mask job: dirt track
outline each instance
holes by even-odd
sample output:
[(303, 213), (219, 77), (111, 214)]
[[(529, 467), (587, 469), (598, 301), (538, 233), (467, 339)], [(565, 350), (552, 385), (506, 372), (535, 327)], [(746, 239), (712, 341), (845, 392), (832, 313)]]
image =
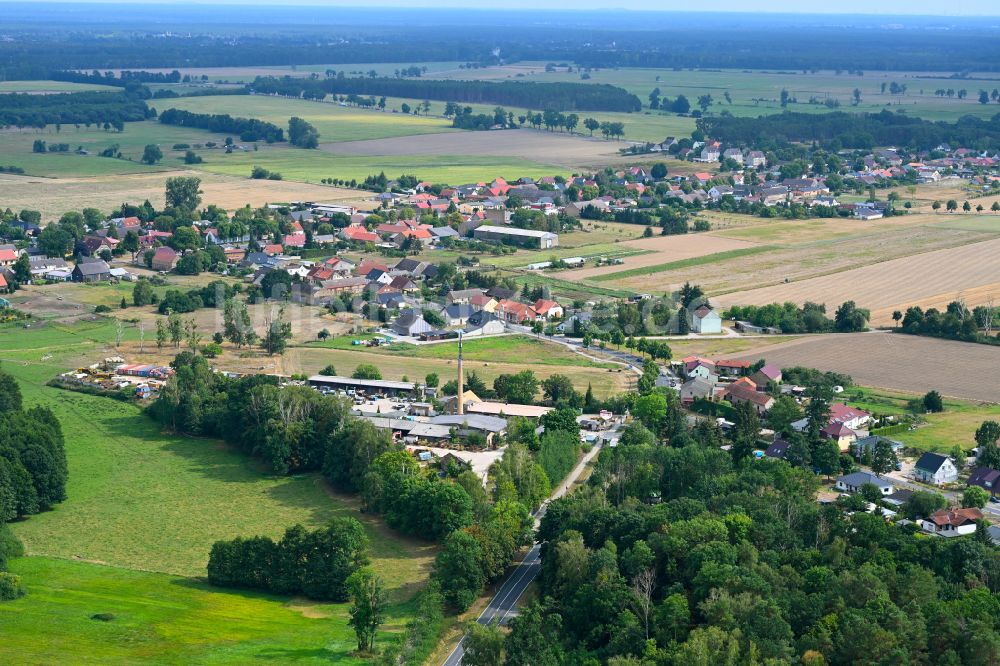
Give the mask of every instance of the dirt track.
[(761, 352), (735, 356), (751, 360), (762, 358), (785, 368), (798, 365), (849, 374), (857, 384), (920, 394), (934, 389), (946, 396), (989, 402), (1000, 402), (1000, 388), (991, 369), (1000, 368), (1000, 347), (881, 332), (811, 336), (772, 346)]

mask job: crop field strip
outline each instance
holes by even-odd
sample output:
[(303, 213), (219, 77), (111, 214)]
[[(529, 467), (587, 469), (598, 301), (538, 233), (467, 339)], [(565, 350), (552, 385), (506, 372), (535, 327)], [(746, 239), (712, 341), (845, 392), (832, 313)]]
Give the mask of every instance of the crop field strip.
[(1000, 367), (1000, 347), (882, 332), (865, 333), (810, 336), (771, 346), (757, 352), (734, 354), (738, 358), (753, 360), (763, 358), (782, 367), (803, 366), (849, 374), (856, 384), (906, 392), (919, 395), (935, 389), (943, 395), (956, 398), (994, 403), (999, 399), (995, 377), (983, 369)]

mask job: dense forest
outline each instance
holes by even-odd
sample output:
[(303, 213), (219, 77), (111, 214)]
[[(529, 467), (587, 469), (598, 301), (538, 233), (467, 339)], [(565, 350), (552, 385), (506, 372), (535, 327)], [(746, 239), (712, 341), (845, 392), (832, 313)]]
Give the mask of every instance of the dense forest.
[[(1000, 68), (994, 28), (972, 19), (950, 18), (894, 17), (893, 22), (906, 29), (884, 29), (881, 20), (856, 17), (831, 21), (816, 17), (690, 14), (637, 12), (575, 11), (572, 15), (540, 9), (478, 9), (473, 13), (431, 9), (367, 12), (362, 9), (282, 7), (280, 14), (257, 8), (242, 8), (238, 19), (208, 7), (130, 8), (129, 12), (106, 10), (96, 6), (74, 11), (61, 6), (39, 11), (36, 3), (5, 6), (5, 32), (14, 38), (0, 42), (0, 75), (9, 78), (45, 78), (55, 69), (83, 70), (370, 63), (385, 62), (389, 52), (393, 62), (457, 62), (475, 65), (524, 60), (575, 64), (585, 67), (736, 68), (801, 70), (995, 72)], [(711, 25), (712, 39), (705, 39), (705, 25)], [(162, 24), (177, 28), (164, 34)], [(738, 43), (738, 48), (719, 47)]]
[[(816, 477), (812, 472), (770, 459), (734, 464), (728, 453), (695, 441), (684, 447), (624, 446), (603, 451), (589, 489), (553, 503), (542, 522), (539, 538), (544, 544), (541, 601), (513, 621), (506, 645), (506, 664), (610, 663), (687, 665), (692, 664), (989, 664), (1000, 658), (999, 552), (982, 539), (926, 539), (913, 534), (915, 527), (892, 527), (880, 516), (815, 503)], [(650, 496), (662, 497), (662, 503), (649, 503)]]
[(147, 106), (144, 97), (148, 97), (149, 91), (143, 88), (144, 94), (138, 92), (84, 92), (44, 95), (12, 93), (0, 95), (0, 127), (30, 127), (41, 128), (47, 125), (107, 125), (121, 131), (125, 122), (142, 121), (156, 113)]
[(621, 88), (605, 84), (568, 83), (546, 83), (515, 81), (471, 81), (400, 78), (337, 78), (318, 80), (288, 77), (257, 77), (250, 88), (257, 93), (321, 99), (328, 94), (343, 95), (375, 95), (465, 103), (498, 104), (524, 108), (548, 108), (569, 111), (577, 110), (584, 111), (632, 112), (641, 110), (640, 99)]
[(964, 116), (954, 123), (929, 121), (883, 110), (876, 114), (855, 114), (840, 112), (813, 114), (788, 112), (754, 118), (749, 117), (719, 116), (704, 117), (697, 120), (698, 129), (706, 135), (725, 143), (766, 148), (777, 146), (790, 142), (819, 142), (836, 150), (844, 148), (869, 149), (878, 146), (897, 146), (912, 150), (932, 150), (943, 143), (982, 150), (994, 150), (1000, 147), (1000, 113), (987, 120), (971, 116)]
[(109, 71), (102, 73), (96, 70), (89, 73), (77, 71), (57, 70), (51, 73), (49, 77), (53, 80), (60, 81), (111, 86), (124, 88), (135, 84), (152, 83), (160, 84), (181, 82), (182, 78), (181, 74), (176, 70), (169, 73), (141, 71), (121, 71), (117, 76), (115, 72)]
[(256, 119), (240, 118), (235, 118), (227, 114), (200, 114), (171, 108), (162, 112), (159, 116), (160, 123), (208, 130), (215, 132), (238, 135), (241, 141), (249, 142), (262, 141), (269, 143), (285, 141), (284, 130), (274, 124)]

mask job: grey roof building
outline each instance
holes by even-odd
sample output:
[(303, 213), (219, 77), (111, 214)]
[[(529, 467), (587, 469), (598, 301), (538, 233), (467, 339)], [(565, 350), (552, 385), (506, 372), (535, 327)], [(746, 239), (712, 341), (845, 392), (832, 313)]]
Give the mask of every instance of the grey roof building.
[(412, 310), (408, 310), (401, 313), (392, 326), (393, 331), (400, 335), (409, 336), (413, 336), (433, 330), (433, 326), (426, 322), (421, 314)]
[(855, 493), (860, 491), (863, 486), (868, 485), (873, 485), (878, 488), (883, 495), (889, 495), (893, 493), (895, 489), (894, 485), (885, 479), (878, 477), (873, 474), (866, 472), (857, 472), (839, 477), (836, 482), (836, 488), (842, 492)]

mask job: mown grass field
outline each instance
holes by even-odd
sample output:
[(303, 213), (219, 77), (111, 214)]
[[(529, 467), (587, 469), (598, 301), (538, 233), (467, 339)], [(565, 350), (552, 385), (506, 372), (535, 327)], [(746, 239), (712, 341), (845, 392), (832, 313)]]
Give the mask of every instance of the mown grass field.
[[(216, 441), (166, 435), (134, 405), (44, 386), (55, 374), (115, 353), (106, 341), (114, 338), (113, 325), (104, 319), (63, 327), (52, 323), (0, 329), (0, 364), (18, 379), (27, 404), (43, 404), (53, 409), (64, 427), (69, 467), (68, 499), (53, 510), (14, 524), (15, 533), (24, 542), (28, 557), (15, 562), (12, 569), (25, 576), (30, 595), (0, 608), (5, 640), (0, 641), (0, 663), (52, 663), (56, 655), (83, 655), (77, 663), (245, 663), (252, 655), (268, 657), (283, 663), (321, 661), (352, 663), (353, 633), (346, 624), (346, 605), (300, 604), (288, 599), (213, 589), (193, 579), (204, 576), (209, 549), (215, 540), (258, 534), (276, 537), (295, 522), (316, 528), (335, 516), (352, 516), (362, 520), (371, 541), (373, 565), (386, 581), (390, 595), (392, 623), (398, 626), (408, 611), (408, 602), (427, 576), (434, 546), (398, 537), (375, 518), (360, 513), (356, 499), (332, 494), (316, 474), (282, 477), (269, 475), (251, 460)], [(94, 613), (112, 613), (119, 619), (106, 623), (89, 619)], [(45, 640), (38, 640), (39, 626), (53, 628)]]
[[(356, 646), (353, 632), (347, 624), (347, 605), (315, 604), (249, 592), (224, 592), (191, 579), (46, 557), (27, 557), (11, 562), (11, 570), (25, 578), (29, 595), (0, 605), (0, 623), (3, 627), (3, 638), (0, 642), (0, 661), (10, 664), (70, 664), (93, 665), (120, 664), (245, 664), (260, 660), (279, 664), (360, 664), (368, 662), (351, 654)], [(401, 628), (403, 620), (395, 609), (387, 619), (385, 637)], [(114, 616), (109, 622), (91, 618), (102, 612)]]
[[(482, 339), (470, 339), (463, 342), (463, 355), (465, 360), (504, 363), (522, 363), (530, 358), (540, 365), (547, 365), (602, 368), (618, 368), (614, 364), (598, 363), (579, 355), (562, 345), (525, 335), (509, 335)], [(373, 351), (391, 355), (425, 359), (453, 360), (457, 358), (458, 342), (450, 342), (426, 345), (417, 345), (398, 343), (372, 348), (353, 345), (354, 340), (364, 340), (373, 336), (342, 336), (312, 343), (308, 346), (340, 350)]]
[(273, 146), (261, 148), (259, 152), (225, 154), (221, 151), (203, 155), (204, 163), (196, 166), (200, 170), (221, 174), (249, 177), (253, 166), (259, 166), (280, 173), (285, 179), (316, 183), (325, 177), (360, 181), (370, 175), (377, 175), (382, 171), (392, 179), (404, 174), (415, 175), (421, 179), (439, 183), (454, 184), (473, 183), (500, 177), (513, 180), (523, 176), (537, 178), (548, 175), (571, 175), (565, 169), (517, 158), (482, 155), (389, 156), (365, 156), (339, 155), (325, 151)]
[[(155, 121), (125, 123), (125, 129), (122, 133), (108, 132), (94, 128), (64, 126), (58, 132), (53, 124), (41, 130), (31, 130), (0, 132), (0, 164), (22, 167), (28, 175), (51, 177), (117, 175), (163, 171), (169, 168), (183, 168), (184, 151), (172, 151), (172, 145), (180, 143), (196, 144), (214, 140), (221, 145), (226, 137), (201, 130), (168, 126)], [(40, 139), (50, 144), (67, 143), (70, 149), (69, 153), (32, 153), (33, 142)], [(140, 162), (146, 144), (160, 145), (164, 158), (160, 163), (151, 166)], [(99, 153), (116, 143), (119, 147), (124, 159), (99, 157)], [(89, 151), (90, 155), (73, 154), (79, 148)]]
[[(925, 422), (912, 430), (895, 434), (890, 437), (922, 451), (948, 452), (956, 445), (968, 450), (976, 446), (974, 435), (977, 428), (986, 420), (1000, 421), (1000, 405), (945, 398), (944, 402), (945, 410), (940, 413), (921, 415)], [(846, 392), (850, 405), (878, 414), (900, 416), (913, 413), (907, 409), (907, 403), (914, 398), (921, 399), (921, 395), (862, 387)]]

